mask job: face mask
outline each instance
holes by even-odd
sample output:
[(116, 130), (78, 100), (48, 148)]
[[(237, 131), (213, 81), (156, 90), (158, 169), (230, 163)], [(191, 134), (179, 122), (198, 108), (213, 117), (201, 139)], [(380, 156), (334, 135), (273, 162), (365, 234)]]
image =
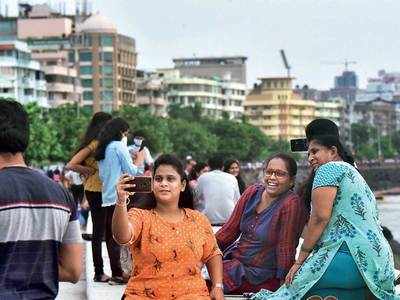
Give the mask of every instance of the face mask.
[(121, 140), (122, 143), (126, 146), (127, 146), (127, 141), (128, 141), (126, 136), (123, 136)]

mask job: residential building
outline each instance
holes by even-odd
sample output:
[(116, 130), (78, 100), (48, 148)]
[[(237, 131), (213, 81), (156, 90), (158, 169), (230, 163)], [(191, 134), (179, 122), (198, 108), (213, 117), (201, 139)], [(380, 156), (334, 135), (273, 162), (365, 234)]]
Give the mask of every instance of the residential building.
[(20, 7), (20, 14), (17, 20), (17, 31), (18, 39), (26, 41), (32, 53), (32, 58), (38, 61), (41, 65), (42, 69), (46, 74), (45, 78), (47, 83), (48, 101), (50, 107), (56, 107), (67, 103), (82, 106), (81, 96), (82, 92), (78, 75), (76, 69), (68, 66), (68, 55), (69, 51), (72, 47), (71, 39), (73, 32), (75, 19), (54, 11), (46, 4), (30, 6), (27, 4)]
[(331, 102), (307, 100), (303, 99), (300, 95), (294, 92), (292, 88), (292, 82), (294, 78), (288, 77), (266, 77), (260, 78), (261, 83), (255, 85), (251, 91), (247, 96), (244, 105), (244, 113), (250, 123), (259, 128), (267, 135), (275, 139), (289, 140), (295, 138), (300, 138), (305, 136), (305, 128), (309, 122), (316, 118), (321, 117), (328, 118), (334, 121), (340, 126), (340, 120), (341, 116), (340, 111), (342, 105), (338, 102)]
[(379, 135), (389, 135), (393, 133), (399, 126), (397, 117), (397, 113), (398, 103), (379, 98), (369, 101), (356, 102), (354, 108), (354, 123), (368, 124), (378, 129)]
[(218, 78), (210, 79), (212, 78), (184, 77), (178, 76), (176, 70), (168, 73), (162, 73), (172, 75), (171, 77), (165, 76), (164, 79), (167, 86), (167, 100), (168, 104), (175, 103), (179, 103), (184, 106), (194, 105), (197, 102), (201, 103), (204, 115), (214, 118), (222, 118), (226, 114), (230, 119), (237, 120), (241, 120), (243, 113), (243, 104), (246, 94), (246, 85), (242, 83), (223, 80)]
[(182, 77), (188, 77), (209, 78), (218, 77), (223, 80), (246, 84), (246, 63), (247, 57), (243, 56), (224, 56), (220, 57), (204, 57), (182, 58), (177, 58), (173, 59), (175, 69), (179, 70)]
[(149, 72), (137, 70), (137, 91), (136, 104), (149, 110), (151, 114), (164, 117), (167, 115), (167, 101), (166, 99), (167, 87), (162, 76), (156, 72)]
[(0, 97), (5, 98), (14, 99), (23, 104), (31, 102), (36, 102), (43, 107), (48, 107), (47, 99), (45, 75), (40, 66), (39, 62), (32, 60), (31, 53), (26, 43), (21, 41), (13, 40), (5, 40), (0, 42)]
[(93, 14), (82, 23), (77, 24), (73, 42), (74, 47), (69, 53), (69, 63), (78, 69), (78, 73), (83, 87), (83, 102), (85, 106), (91, 106), (95, 112), (100, 111), (108, 111), (116, 110), (122, 105), (134, 105), (136, 100), (136, 72), (137, 56), (134, 39), (124, 35), (118, 34), (115, 24), (103, 16), (97, 14)]

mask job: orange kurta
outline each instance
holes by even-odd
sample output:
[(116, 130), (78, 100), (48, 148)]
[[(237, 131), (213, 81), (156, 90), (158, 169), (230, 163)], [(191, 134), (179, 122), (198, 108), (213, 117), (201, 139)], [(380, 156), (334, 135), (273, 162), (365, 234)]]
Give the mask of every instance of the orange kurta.
[(210, 299), (208, 290), (205, 281), (201, 275), (201, 268), (211, 258), (221, 253), (218, 247), (210, 224), (207, 218), (199, 212), (184, 208), (184, 219), (177, 223), (169, 223), (160, 216), (153, 210), (145, 210), (134, 208), (129, 211), (129, 219), (135, 234), (133, 243), (130, 247), (134, 262), (134, 270), (125, 290), (126, 299), (191, 299)]

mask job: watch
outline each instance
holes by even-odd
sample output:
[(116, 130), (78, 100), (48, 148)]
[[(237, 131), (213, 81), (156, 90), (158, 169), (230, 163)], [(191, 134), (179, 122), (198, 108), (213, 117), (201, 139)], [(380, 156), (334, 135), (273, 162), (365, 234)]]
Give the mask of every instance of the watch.
[(219, 288), (223, 289), (223, 284), (221, 283), (216, 283), (213, 285), (215, 288)]

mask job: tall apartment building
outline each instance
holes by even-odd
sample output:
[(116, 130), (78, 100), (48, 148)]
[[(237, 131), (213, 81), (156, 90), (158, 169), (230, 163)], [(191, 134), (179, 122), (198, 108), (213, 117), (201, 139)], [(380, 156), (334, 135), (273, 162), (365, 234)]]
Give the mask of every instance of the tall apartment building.
[(292, 88), (292, 82), (294, 78), (286, 77), (266, 77), (261, 79), (261, 83), (255, 85), (253, 89), (247, 96), (244, 105), (244, 113), (247, 117), (250, 123), (259, 128), (268, 136), (277, 139), (289, 140), (293, 138), (300, 138), (305, 136), (305, 128), (307, 124), (317, 117), (329, 118), (339, 124), (340, 118), (340, 110), (341, 104), (335, 103), (309, 100), (305, 100), (299, 95), (295, 93)]
[(134, 39), (124, 35), (118, 34), (116, 26), (108, 19), (98, 14), (94, 14), (88, 18), (82, 23), (77, 24), (76, 28), (76, 32), (73, 37), (73, 48), (69, 53), (69, 63), (77, 68), (83, 89), (83, 103), (87, 106), (92, 106), (94, 111), (108, 111), (116, 110), (122, 105), (134, 105), (136, 97), (136, 72), (137, 56)]
[(216, 78), (180, 77), (180, 70), (175, 70), (171, 73), (166, 73), (165, 82), (167, 86), (167, 100), (168, 104), (174, 103), (178, 103), (184, 106), (188, 106), (193, 105), (197, 102), (201, 103), (204, 115), (214, 118), (222, 118), (224, 113), (228, 115), (230, 119), (237, 120), (241, 120), (243, 113), (243, 103), (245, 99), (246, 91), (246, 85), (242, 83), (223, 80)]
[(68, 51), (73, 47), (71, 40), (74, 28), (74, 18), (52, 11), (47, 4), (30, 6), (30, 5), (23, 6), (17, 19), (17, 34), (18, 38), (27, 42), (32, 52), (32, 58), (40, 62), (42, 70), (46, 73), (45, 77), (47, 84), (48, 98), (48, 102), (51, 107), (56, 107), (67, 103), (82, 106), (81, 97), (82, 91), (79, 78), (76, 70), (68, 66)]
[(0, 45), (0, 97), (14, 99), (23, 104), (31, 102), (36, 102), (43, 107), (48, 107), (47, 99), (45, 75), (37, 61), (32, 60), (31, 53), (26, 43), (15, 40), (1, 40)]
[(61, 11), (54, 11), (47, 4), (39, 5), (19, 4), (20, 12), (17, 18), (0, 18), (0, 40), (4, 36), (13, 36), (26, 41), (31, 49), (33, 58), (39, 60), (44, 71), (48, 72), (47, 76), (49, 93), (49, 102), (52, 107), (65, 103), (76, 103), (94, 111), (109, 111), (118, 109), (122, 104), (134, 105), (136, 96), (136, 48), (134, 39), (118, 33), (116, 26), (108, 19), (98, 14), (90, 14), (87, 9), (87, 1), (83, 1), (82, 10), (77, 6), (75, 15), (68, 15)]
[(219, 77), (219, 78), (227, 81), (238, 82), (246, 84), (246, 63), (247, 57), (243, 56), (224, 56), (222, 57), (209, 57), (177, 58), (173, 59), (175, 69), (179, 70), (182, 77), (193, 77), (206, 78)]

